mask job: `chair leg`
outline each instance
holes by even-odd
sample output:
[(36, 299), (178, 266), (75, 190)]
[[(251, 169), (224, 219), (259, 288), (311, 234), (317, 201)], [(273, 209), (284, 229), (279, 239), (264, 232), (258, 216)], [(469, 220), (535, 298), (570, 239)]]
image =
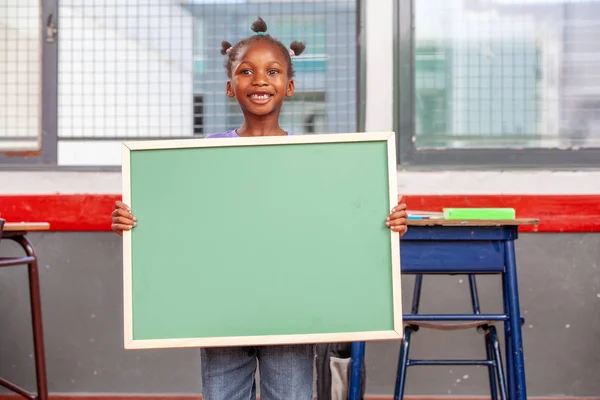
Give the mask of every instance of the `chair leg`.
[[(494, 366), (490, 366), (488, 370), (491, 399), (493, 400), (497, 400), (498, 396), (498, 384), (500, 387), (500, 395), (502, 400), (506, 400), (506, 384), (499, 347), (495, 326), (490, 325), (482, 328), (481, 329), (485, 334), (486, 349), (487, 359), (494, 361)], [(476, 278), (474, 274), (469, 274), (469, 281), (472, 305), (474, 314), (480, 314), (480, 309), (476, 282)]]
[(422, 274), (418, 274), (417, 276), (416, 274), (413, 292), (413, 297), (411, 311), (412, 314), (418, 314), (420, 302), (422, 284), (423, 276)]
[(408, 367), (408, 362), (410, 343), (412, 328), (408, 325), (404, 330), (404, 337), (402, 340), (398, 363), (397, 374), (395, 388), (394, 400), (401, 400), (403, 399), (406, 380), (406, 376)]
[(472, 305), (473, 313), (476, 314), (480, 314), (480, 309), (478, 297), (478, 292), (476, 282), (476, 278), (474, 274), (470, 274), (468, 275), (469, 279), (469, 285)]
[[(401, 346), (398, 363), (395, 390), (394, 400), (400, 400), (403, 398), (407, 371), (409, 364), (409, 352), (411, 336), (412, 332), (418, 330), (418, 327), (409, 326), (404, 327), (404, 335)], [(422, 274), (417, 274), (415, 278), (411, 311), (412, 314), (418, 314), (421, 292), (423, 276)]]
[(507, 322), (510, 327), (510, 340), (512, 343), (510, 355), (512, 359), (512, 369), (514, 381), (515, 398), (521, 400), (526, 400), (527, 396), (522, 337), (520, 309), (515, 254), (514, 241), (509, 240), (505, 242), (504, 250), (505, 256), (505, 285), (504, 292), (507, 299), (508, 311), (507, 313), (510, 317)]
[(33, 328), (34, 352), (34, 356), (36, 375), (37, 395), (36, 399), (41, 400), (48, 400), (48, 392), (45, 355), (41, 300), (38, 263), (33, 245), (27, 237), (23, 236), (19, 236), (15, 240), (23, 249), (28, 256), (34, 256), (34, 261), (28, 267), (31, 315)]
[[(506, 374), (507, 390), (510, 398), (513, 399), (516, 395), (516, 391), (514, 379), (514, 367), (512, 353), (512, 342), (510, 324), (506, 320), (504, 324), (505, 342), (505, 354), (507, 354), (506, 365)], [(503, 273), (502, 278), (503, 295), (504, 313), (509, 315), (508, 297), (506, 277)]]
[(490, 390), (491, 400), (497, 400), (497, 394), (496, 369), (498, 365), (495, 355), (492, 338), (489, 329), (485, 333), (485, 339), (487, 359), (494, 361), (494, 365), (490, 365), (488, 368)]
[(348, 394), (348, 400), (357, 400), (361, 398), (362, 374), (364, 366), (365, 346), (365, 342), (353, 342), (351, 345), (351, 361)]
[(490, 343), (493, 351), (495, 364), (496, 374), (498, 381), (501, 399), (504, 400), (508, 400), (506, 377), (504, 373), (503, 365), (502, 360), (502, 356), (495, 326), (491, 325), (489, 328)]

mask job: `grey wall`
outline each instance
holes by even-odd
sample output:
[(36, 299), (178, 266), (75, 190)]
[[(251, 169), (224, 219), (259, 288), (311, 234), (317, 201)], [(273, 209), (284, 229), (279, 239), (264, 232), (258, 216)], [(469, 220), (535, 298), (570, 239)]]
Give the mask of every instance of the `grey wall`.
[[(112, 233), (49, 233), (31, 235), (41, 259), (41, 277), (49, 387), (52, 392), (123, 393), (199, 393), (201, 388), (199, 376), (199, 353), (194, 349), (124, 351), (122, 344), (122, 288), (120, 239)], [(523, 234), (517, 244), (522, 309), (526, 318), (524, 329), (524, 344), (529, 395), (600, 396), (600, 272), (600, 234)], [(0, 376), (34, 390), (33, 366), (26, 268), (0, 269)], [(487, 395), (486, 369), (473, 367), (415, 367), (409, 371), (407, 391), (411, 394)], [(475, 332), (435, 332), (419, 331), (414, 337), (412, 356), (418, 357), (484, 357), (483, 337)], [(426, 277), (423, 288), (422, 312), (469, 312), (468, 283), (464, 276)], [(392, 394), (399, 343), (380, 342), (367, 345), (368, 394)], [(499, 281), (494, 277), (479, 278), (483, 312), (500, 312)], [(405, 306), (410, 304), (412, 278), (405, 276), (403, 290)], [(17, 249), (13, 244), (3, 241), (0, 246), (3, 255)]]

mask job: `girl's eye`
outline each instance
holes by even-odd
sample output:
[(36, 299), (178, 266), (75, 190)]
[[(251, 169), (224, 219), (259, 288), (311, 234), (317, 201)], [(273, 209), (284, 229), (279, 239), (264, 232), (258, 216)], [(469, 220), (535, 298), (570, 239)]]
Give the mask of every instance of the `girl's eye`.
[(252, 73), (251, 70), (247, 69), (245, 69), (241, 71), (241, 74), (250, 74)]
[(267, 72), (270, 74), (276, 74), (280, 72), (276, 69), (272, 69)]

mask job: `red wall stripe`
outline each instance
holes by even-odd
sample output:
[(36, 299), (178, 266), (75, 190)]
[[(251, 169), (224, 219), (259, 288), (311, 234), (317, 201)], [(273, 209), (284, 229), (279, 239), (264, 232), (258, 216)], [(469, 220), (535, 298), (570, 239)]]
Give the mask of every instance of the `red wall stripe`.
[(110, 214), (114, 208), (115, 201), (121, 199), (121, 195), (102, 195), (98, 194), (88, 195), (66, 195), (56, 194), (54, 195), (23, 195), (0, 196), (0, 216), (8, 222), (49, 222), (51, 231), (110, 231)]
[[(412, 195), (404, 197), (408, 208), (414, 210), (440, 211), (445, 207), (511, 207), (516, 209), (517, 217), (530, 217), (540, 219), (540, 224), (536, 227), (522, 227), (523, 232), (600, 232), (600, 195), (456, 195), (426, 196)], [(8, 195), (0, 196), (0, 216), (9, 222), (50, 222), (52, 231), (110, 231), (110, 214), (114, 207), (115, 201), (120, 199), (121, 195), (85, 194), (68, 195), (55, 194), (53, 195)]]

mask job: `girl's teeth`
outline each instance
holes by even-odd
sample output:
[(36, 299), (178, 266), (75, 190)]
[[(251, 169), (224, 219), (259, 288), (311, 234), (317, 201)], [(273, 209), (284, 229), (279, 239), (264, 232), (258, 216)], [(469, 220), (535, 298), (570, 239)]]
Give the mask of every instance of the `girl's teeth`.
[(253, 95), (250, 97), (257, 99), (266, 99), (270, 96), (266, 95)]

